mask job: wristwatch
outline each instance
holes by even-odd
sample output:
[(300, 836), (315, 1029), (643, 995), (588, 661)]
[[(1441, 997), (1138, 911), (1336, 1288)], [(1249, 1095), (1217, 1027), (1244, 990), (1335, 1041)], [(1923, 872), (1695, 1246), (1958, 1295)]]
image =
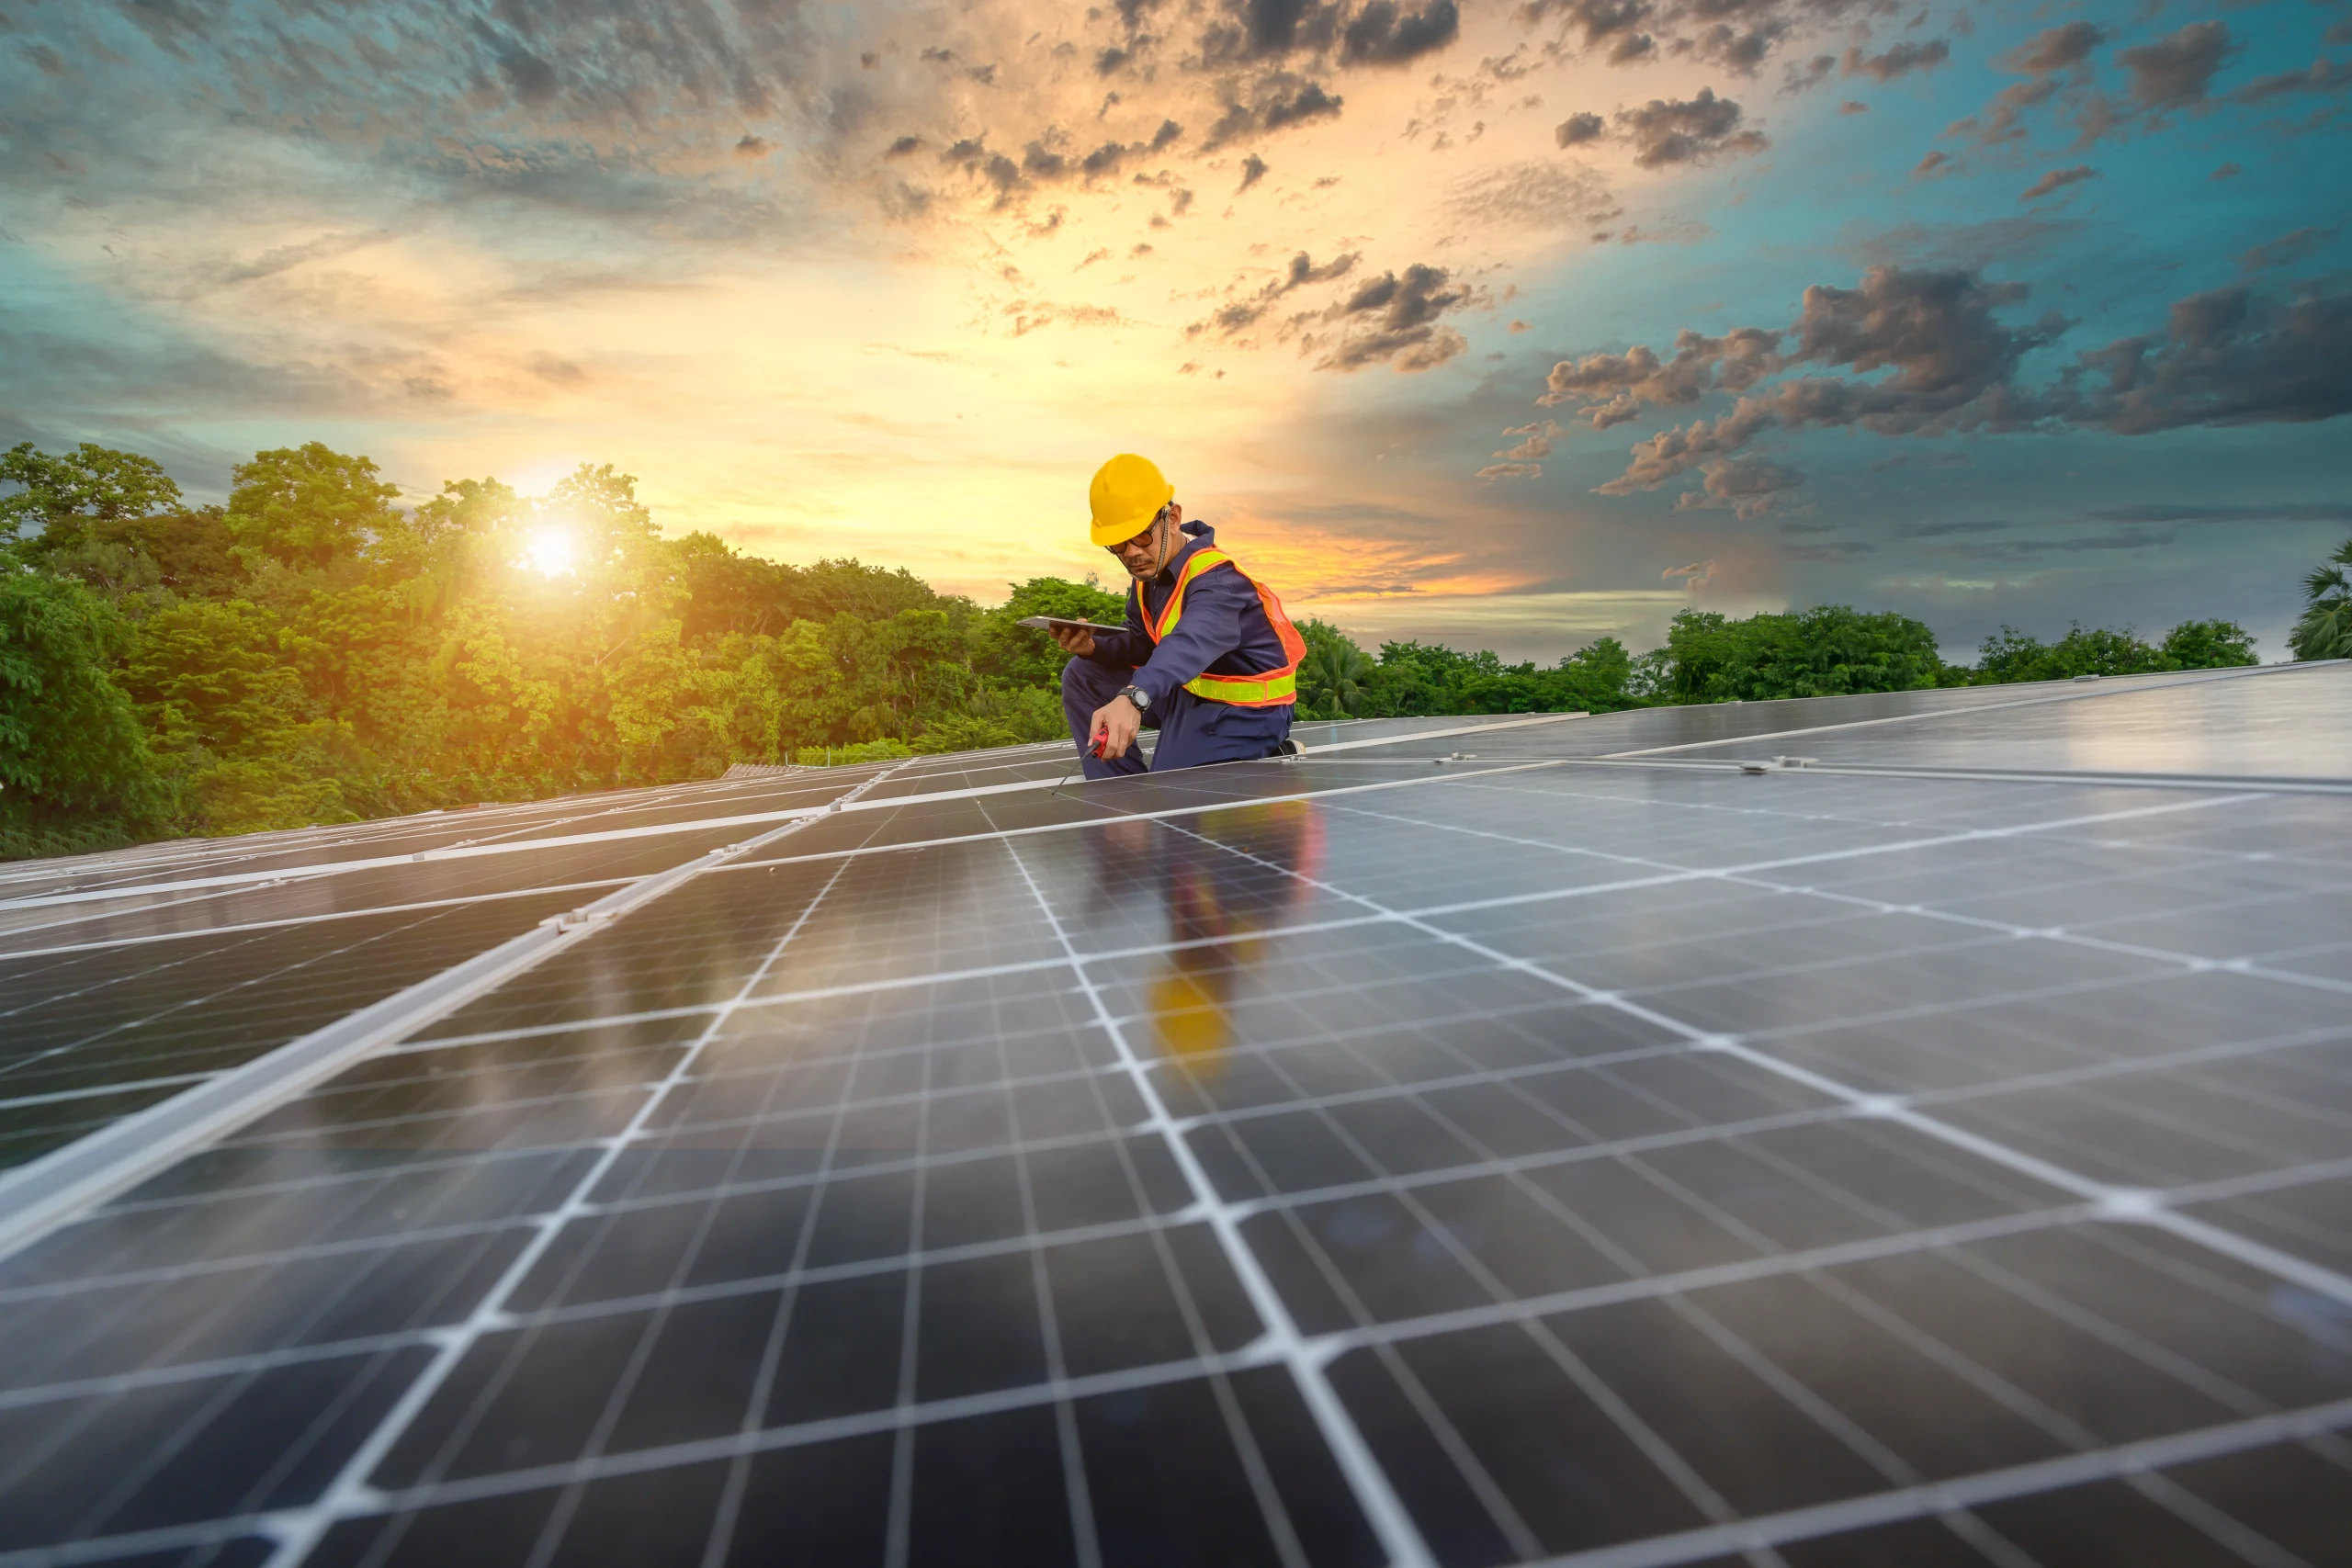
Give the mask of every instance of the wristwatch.
[(1140, 714), (1148, 714), (1150, 705), (1149, 694), (1139, 686), (1130, 685), (1122, 690), (1120, 694), (1127, 698)]

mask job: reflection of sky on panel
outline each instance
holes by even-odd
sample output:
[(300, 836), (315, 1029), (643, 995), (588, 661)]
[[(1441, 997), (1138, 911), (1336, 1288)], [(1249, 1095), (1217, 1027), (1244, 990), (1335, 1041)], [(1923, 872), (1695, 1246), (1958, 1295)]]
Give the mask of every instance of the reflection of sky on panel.
[[(2182, 688), (2109, 694), (2096, 701), (2055, 702), (1977, 716), (1956, 714), (1881, 729), (1856, 729), (1791, 740), (1825, 762), (1906, 766), (2346, 780), (2352, 777), (2352, 665), (2335, 664), (2252, 679), (2196, 682)], [(1678, 753), (1691, 758), (1736, 754), (1736, 745)]]

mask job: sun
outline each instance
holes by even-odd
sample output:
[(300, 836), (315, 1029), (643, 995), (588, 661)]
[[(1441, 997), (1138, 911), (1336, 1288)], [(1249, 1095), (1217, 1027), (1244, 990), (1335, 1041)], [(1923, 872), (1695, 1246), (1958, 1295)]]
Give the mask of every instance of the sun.
[(530, 536), (526, 551), (526, 564), (544, 576), (550, 577), (571, 574), (575, 569), (575, 547), (571, 534), (560, 529), (544, 528)]

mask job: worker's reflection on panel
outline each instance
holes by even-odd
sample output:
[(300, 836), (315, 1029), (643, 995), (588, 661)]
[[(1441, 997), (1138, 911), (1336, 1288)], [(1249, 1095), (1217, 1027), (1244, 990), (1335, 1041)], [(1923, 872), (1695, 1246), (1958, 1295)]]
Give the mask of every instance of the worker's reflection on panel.
[(1235, 1037), (1234, 1009), (1250, 983), (1251, 972), (1270, 958), (1276, 931), (1295, 919), (1318, 870), (1324, 829), (1312, 801), (1295, 800), (1226, 807), (1182, 818), (1117, 824), (1098, 836), (1097, 898), (1105, 903), (1128, 902), (1146, 888), (1155, 891), (1167, 908), (1167, 950), (1143, 992), (1151, 1044), (1195, 1075), (1213, 1073)]

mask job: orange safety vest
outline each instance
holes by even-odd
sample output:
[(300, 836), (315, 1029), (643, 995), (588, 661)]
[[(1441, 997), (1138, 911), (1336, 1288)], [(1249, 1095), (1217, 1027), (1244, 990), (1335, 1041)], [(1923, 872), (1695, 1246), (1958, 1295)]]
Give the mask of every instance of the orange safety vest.
[(1254, 589), (1284, 651), (1287, 661), (1278, 669), (1253, 675), (1203, 674), (1186, 682), (1184, 689), (1202, 698), (1245, 706), (1272, 706), (1295, 703), (1296, 694), (1296, 671), (1306, 651), (1304, 640), (1286, 616), (1277, 596), (1266, 585), (1245, 575), (1226, 553), (1213, 547), (1203, 547), (1189, 556), (1157, 618), (1149, 613), (1139, 584), (1134, 591), (1148, 635), (1156, 645), (1179, 622), (1186, 588), (1193, 578), (1216, 566), (1229, 567)]

